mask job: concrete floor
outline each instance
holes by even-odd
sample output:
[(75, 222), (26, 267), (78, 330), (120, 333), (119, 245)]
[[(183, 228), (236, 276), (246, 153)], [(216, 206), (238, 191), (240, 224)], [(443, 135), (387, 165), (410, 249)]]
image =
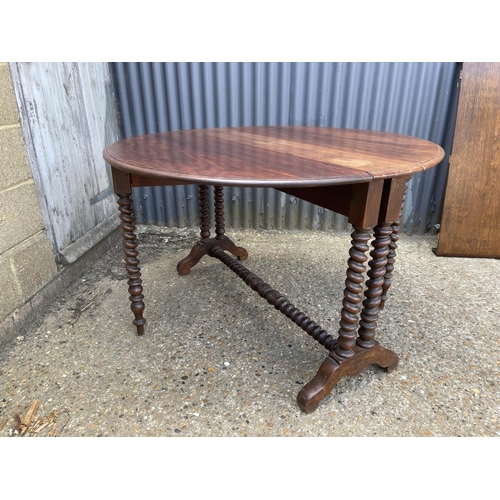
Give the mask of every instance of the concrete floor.
[[(140, 246), (147, 321), (145, 337), (137, 337), (132, 324), (120, 245), (94, 264), (94, 268), (61, 296), (35, 326), (2, 349), (0, 363), (0, 436), (15, 435), (14, 414), (25, 414), (33, 401), (39, 400), (38, 412), (25, 436), (43, 416), (48, 424), (37, 435), (82, 436), (500, 436), (500, 340), (499, 331), (500, 297), (500, 260), (435, 257), (431, 249), (436, 243), (436, 236), (402, 236), (389, 300), (379, 320), (377, 340), (400, 356), (399, 369), (389, 374), (373, 365), (359, 377), (343, 379), (314, 413), (307, 415), (298, 408), (295, 398), (301, 387), (315, 375), (327, 351), (260, 297), (217, 260), (206, 257), (186, 276), (177, 275), (176, 265), (196, 241), (196, 231), (140, 227)], [(250, 252), (245, 265), (281, 292), (334, 336), (337, 332), (350, 239), (348, 235), (304, 232), (232, 231), (227, 234)]]

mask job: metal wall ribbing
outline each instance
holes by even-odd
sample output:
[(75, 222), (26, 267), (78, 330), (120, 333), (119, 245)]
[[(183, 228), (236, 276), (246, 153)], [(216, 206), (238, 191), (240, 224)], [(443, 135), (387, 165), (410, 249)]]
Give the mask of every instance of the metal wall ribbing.
[[(421, 63), (134, 63), (112, 63), (124, 137), (155, 132), (196, 128), (256, 125), (303, 125), (381, 130), (417, 136), (441, 144), (447, 153), (441, 165), (431, 171), (415, 175), (409, 184), (403, 215), (404, 231), (409, 234), (433, 231), (440, 218), (445, 188), (458, 91), (459, 64), (447, 62)], [(343, 230), (347, 228), (346, 218), (271, 189), (225, 188), (226, 225), (236, 228)], [(177, 186), (171, 187), (137, 188), (133, 191), (138, 222), (181, 227), (197, 224), (197, 186)]]

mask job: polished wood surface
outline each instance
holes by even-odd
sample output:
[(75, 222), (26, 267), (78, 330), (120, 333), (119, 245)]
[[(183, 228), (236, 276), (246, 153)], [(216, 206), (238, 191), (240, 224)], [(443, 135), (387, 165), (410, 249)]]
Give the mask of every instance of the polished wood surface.
[(235, 186), (304, 187), (368, 182), (376, 179), (411, 175), (436, 165), (444, 158), (444, 152), (440, 146), (419, 138), (385, 132), (317, 127), (270, 127), (262, 126), (213, 129), (198, 129), (152, 134), (125, 139), (108, 146), (104, 151), (104, 157), (112, 166), (135, 175), (139, 178), (162, 179), (161, 183), (167, 182)]
[(442, 256), (477, 257), (500, 258), (500, 63), (464, 63), (463, 68), (456, 123), (438, 244), (436, 254)]

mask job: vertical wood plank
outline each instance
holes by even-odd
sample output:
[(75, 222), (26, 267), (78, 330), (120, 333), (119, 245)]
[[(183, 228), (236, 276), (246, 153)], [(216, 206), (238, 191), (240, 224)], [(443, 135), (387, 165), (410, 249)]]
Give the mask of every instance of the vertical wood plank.
[(44, 222), (55, 251), (60, 254), (68, 247), (86, 236), (98, 226), (117, 213), (117, 207), (113, 194), (110, 168), (102, 157), (102, 151), (106, 145), (120, 138), (113, 102), (109, 68), (107, 63), (15, 63), (16, 93), (21, 113), (21, 121), (26, 140), (31, 143), (27, 148), (34, 177), (44, 217)]
[(464, 63), (455, 132), (438, 245), (436, 254), (442, 256), (481, 257), (500, 257), (500, 63)]

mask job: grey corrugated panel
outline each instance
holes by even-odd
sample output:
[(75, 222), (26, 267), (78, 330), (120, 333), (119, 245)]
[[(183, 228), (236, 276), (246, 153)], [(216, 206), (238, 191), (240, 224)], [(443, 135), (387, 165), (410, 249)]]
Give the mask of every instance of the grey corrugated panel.
[[(404, 224), (404, 231), (409, 234), (413, 232), (436, 232), (436, 225), (440, 222), (448, 171), (449, 156), (452, 146), (458, 98), (458, 87), (461, 64), (443, 67), (443, 72), (447, 72), (439, 83), (441, 88), (436, 91), (440, 94), (449, 93), (448, 107), (445, 107), (443, 102), (438, 102), (443, 107), (435, 112), (436, 117), (444, 117), (440, 124), (437, 118), (434, 123), (434, 128), (431, 132), (430, 139), (442, 145), (446, 154), (445, 158), (439, 167), (414, 176), (408, 190), (412, 197), (412, 202), (404, 205), (408, 216), (403, 218)], [(444, 86), (445, 80), (451, 80), (452, 84), (450, 89)]]
[[(446, 144), (446, 132), (452, 128), (456, 99), (457, 63), (444, 62), (422, 63), (319, 63), (130, 63), (113, 63), (121, 111), (123, 134), (129, 136), (152, 132), (195, 128), (255, 125), (303, 125), (383, 130), (417, 136), (439, 143), (449, 152), (451, 144)], [(271, 189), (227, 188), (225, 192), (226, 220), (228, 226), (245, 228), (339, 230), (347, 229), (346, 218)], [(177, 186), (162, 188), (139, 188), (134, 191), (135, 199), (134, 205), (140, 222), (182, 226), (197, 224), (197, 186)], [(406, 233), (431, 231), (439, 220), (446, 181), (447, 157), (439, 168), (415, 176), (410, 182), (403, 217), (403, 226)]]

